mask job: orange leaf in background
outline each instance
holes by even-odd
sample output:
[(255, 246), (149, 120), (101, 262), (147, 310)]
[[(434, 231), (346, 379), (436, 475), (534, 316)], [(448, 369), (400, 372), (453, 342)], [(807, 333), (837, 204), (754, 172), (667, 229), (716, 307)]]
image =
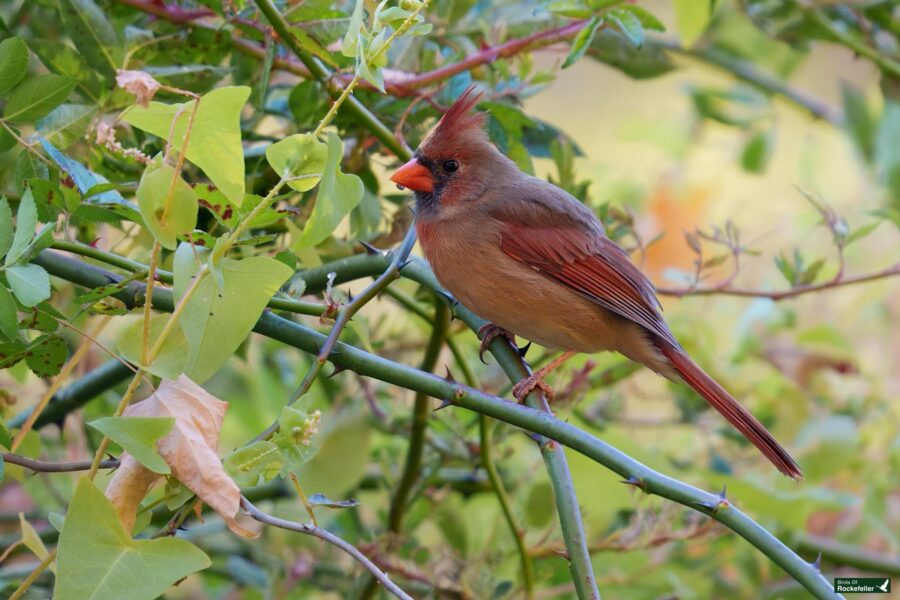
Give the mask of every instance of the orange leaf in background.
[[(175, 380), (165, 380), (156, 392), (145, 400), (126, 409), (124, 416), (143, 417), (172, 417), (175, 421), (172, 431), (157, 443), (158, 452), (170, 467), (174, 476), (220, 515), (233, 532), (245, 537), (254, 537), (258, 535), (237, 524), (236, 517), (240, 504), (240, 489), (226, 473), (216, 451), (221, 427), (227, 403), (217, 399), (184, 375)], [(146, 468), (128, 454), (123, 453), (120, 466), (105, 492), (114, 505), (125, 528), (130, 531), (134, 523), (139, 503), (160, 476)]]
[(637, 222), (637, 229), (643, 240), (651, 240), (661, 232), (665, 231), (665, 236), (650, 246), (647, 250), (643, 270), (655, 283), (664, 284), (663, 272), (667, 269), (672, 268), (692, 273), (694, 269), (693, 261), (696, 256), (684, 240), (683, 231), (693, 232), (699, 225), (702, 229), (710, 192), (705, 188), (692, 187), (673, 189), (673, 184), (663, 181), (651, 192), (645, 213)]

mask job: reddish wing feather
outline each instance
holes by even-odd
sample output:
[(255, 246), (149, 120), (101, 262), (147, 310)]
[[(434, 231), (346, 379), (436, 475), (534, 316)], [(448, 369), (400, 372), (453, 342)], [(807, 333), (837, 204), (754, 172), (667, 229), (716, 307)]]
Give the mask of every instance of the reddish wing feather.
[(544, 274), (564, 284), (607, 309), (642, 326), (676, 348), (680, 347), (659, 313), (659, 305), (652, 285), (620, 247), (610, 240), (572, 227), (538, 228), (509, 224), (501, 236), (501, 250), (508, 255), (527, 264)]

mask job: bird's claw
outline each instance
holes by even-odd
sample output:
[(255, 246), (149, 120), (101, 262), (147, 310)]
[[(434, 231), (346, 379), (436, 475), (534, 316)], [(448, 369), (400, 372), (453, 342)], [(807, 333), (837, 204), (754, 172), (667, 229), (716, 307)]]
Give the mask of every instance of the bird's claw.
[(554, 397), (554, 391), (543, 379), (543, 374), (539, 372), (535, 372), (517, 383), (512, 389), (512, 393), (515, 399), (521, 404), (525, 402), (525, 398), (533, 391), (537, 389), (541, 390), (546, 396), (548, 403), (552, 401)]
[(483, 357), (489, 346), (496, 337), (502, 336), (509, 340), (515, 347), (515, 338), (514, 334), (492, 323), (488, 323), (479, 328), (478, 334), (481, 338), (479, 357), (484, 364), (487, 364)]

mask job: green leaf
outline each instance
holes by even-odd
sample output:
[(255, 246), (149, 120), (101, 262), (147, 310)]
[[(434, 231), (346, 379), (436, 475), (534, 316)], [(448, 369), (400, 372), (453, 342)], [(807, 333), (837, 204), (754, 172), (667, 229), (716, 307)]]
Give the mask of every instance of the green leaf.
[[(181, 328), (176, 326), (170, 330), (157, 355), (150, 365), (143, 364), (142, 353), (143, 320), (137, 320), (123, 331), (117, 346), (119, 351), (125, 359), (134, 364), (141, 366), (153, 374), (166, 379), (176, 379), (180, 374), (184, 373), (188, 362), (187, 341)], [(156, 315), (150, 318), (148, 341), (148, 351), (152, 347), (171, 318), (171, 315)]]
[[(163, 247), (173, 250), (178, 246), (177, 236), (192, 231), (197, 224), (198, 202), (195, 192), (172, 166), (159, 160), (158, 162), (148, 165), (142, 176), (136, 195), (141, 215), (146, 226)], [(164, 224), (162, 220), (167, 203), (170, 207)], [(174, 179), (176, 185), (172, 185)]]
[[(202, 384), (225, 364), (249, 334), (271, 298), (293, 273), (290, 268), (273, 258), (258, 256), (239, 260), (222, 258), (218, 265), (223, 284), (220, 290), (212, 276), (206, 276), (186, 304), (180, 323), (190, 347), (185, 373), (196, 382)], [(193, 253), (190, 244), (181, 244), (176, 253), (174, 266), (175, 278), (174, 292), (177, 299), (182, 297), (196, 271)]]
[(5, 196), (0, 197), (0, 258), (4, 257), (10, 249), (13, 242), (13, 225), (11, 208)]
[(314, 507), (341, 508), (351, 508), (359, 506), (359, 501), (352, 498), (344, 500), (333, 500), (320, 493), (309, 495), (308, 502), (309, 506)]
[(860, 153), (867, 162), (871, 162), (875, 152), (875, 142), (877, 134), (877, 125), (867, 105), (864, 94), (856, 87), (842, 80), (841, 89), (843, 104), (843, 112), (844, 126)]
[(83, 55), (62, 41), (43, 38), (34, 38), (29, 40), (28, 45), (37, 55), (50, 72), (69, 77), (78, 82), (79, 89), (85, 93), (88, 98), (99, 104), (102, 86), (95, 69), (88, 64)]
[(63, 529), (59, 539), (57, 565), (58, 572), (53, 594), (54, 600), (100, 600), (106, 598), (127, 598), (131, 600), (151, 600), (163, 594), (168, 587), (191, 573), (208, 567), (211, 563), (207, 555), (187, 541), (173, 537), (136, 541), (124, 529), (112, 504), (85, 476), (79, 481), (68, 511)]
[(35, 228), (37, 224), (37, 209), (33, 199), (33, 195), (30, 188), (26, 188), (19, 205), (17, 213), (15, 233), (10, 247), (6, 256), (5, 263), (7, 265), (15, 264), (24, 254), (35, 235)]
[(772, 155), (774, 144), (774, 130), (771, 129), (766, 131), (757, 132), (749, 139), (745, 145), (741, 155), (741, 164), (744, 170), (751, 173), (762, 173), (765, 169)]
[(15, 265), (6, 269), (7, 280), (13, 293), (24, 306), (31, 307), (49, 298), (51, 294), (49, 274), (41, 267), (33, 264)]
[(576, 63), (581, 58), (582, 58), (594, 39), (595, 33), (603, 21), (597, 17), (592, 17), (590, 21), (579, 31), (572, 43), (569, 53), (562, 65), (563, 70)]
[[(24, 513), (18, 513), (22, 535), (22, 542), (38, 559), (43, 560), (49, 555), (49, 552), (35, 529), (24, 517)], [(51, 571), (56, 572), (56, 567), (52, 563), (50, 566)]]
[(118, 444), (122, 449), (133, 457), (144, 466), (154, 472), (166, 475), (171, 474), (171, 469), (159, 454), (157, 450), (157, 442), (169, 433), (174, 425), (174, 417), (134, 417), (116, 416), (97, 419), (88, 423), (93, 427)]
[(346, 34), (342, 42), (341, 49), (342, 54), (346, 57), (356, 57), (358, 53), (360, 36), (367, 36), (363, 20), (364, 18), (364, 0), (356, 0), (355, 6), (349, 22)]
[(91, 0), (60, 0), (61, 15), (66, 31), (87, 62), (107, 78), (111, 78), (122, 64), (123, 56), (121, 42), (112, 24), (101, 9)]
[(274, 442), (266, 440), (260, 440), (238, 449), (233, 452), (224, 459), (224, 465), (229, 474), (239, 486), (249, 486), (256, 485), (261, 481), (268, 481), (278, 475), (284, 463), (280, 450)]
[(28, 58), (28, 50), (26, 45), (23, 40), (17, 37), (12, 37), (0, 42), (0, 94), (4, 94), (13, 88), (20, 82), (27, 72)]
[(607, 18), (615, 23), (618, 28), (635, 47), (639, 48), (643, 46), (644, 38), (644, 28), (640, 19), (633, 13), (623, 9), (613, 9), (606, 14)]
[(683, 47), (690, 47), (703, 34), (711, 20), (712, 14), (712, 3), (706, 0), (674, 0), (675, 19)]
[(12, 443), (12, 439), (8, 431), (2, 423), (0, 423), (0, 447), (3, 447), (10, 450)]
[(620, 70), (628, 76), (639, 80), (657, 77), (674, 70), (675, 66), (668, 53), (656, 45), (648, 45), (638, 49), (624, 39), (624, 35), (616, 30), (607, 28), (600, 31), (595, 36), (590, 57)]
[(300, 247), (314, 247), (330, 236), (339, 223), (361, 201), (364, 191), (364, 186), (361, 179), (357, 175), (345, 174), (340, 171), (340, 164), (343, 154), (343, 144), (336, 134), (328, 132), (328, 154), (323, 176), (317, 194), (314, 208), (295, 246)]
[(96, 112), (96, 108), (92, 106), (75, 104), (62, 104), (37, 122), (37, 129), (40, 134), (58, 147), (64, 149), (83, 138), (90, 122)]
[[(247, 86), (217, 88), (204, 95), (200, 100), (185, 157), (198, 166), (234, 205), (241, 207), (244, 198), (245, 186), (244, 176), (245, 168), (240, 129), (240, 114), (251, 92)], [(148, 108), (133, 106), (123, 114), (123, 119), (132, 125), (169, 141), (179, 151), (182, 147), (188, 120), (196, 100), (188, 103), (169, 105), (151, 101)], [(177, 122), (173, 128), (172, 121), (179, 114)], [(172, 131), (172, 139), (168, 139)]]
[(318, 140), (311, 132), (306, 134), (295, 134), (271, 145), (266, 148), (266, 158), (270, 165), (280, 177), (294, 177), (287, 185), (298, 191), (308, 191), (317, 185), (321, 179), (325, 171), (328, 158), (328, 145)]
[(30, 370), (40, 377), (51, 377), (57, 375), (64, 365), (68, 355), (68, 349), (63, 339), (56, 334), (40, 336), (30, 344), (25, 357), (25, 361)]
[(642, 29), (663, 32), (666, 30), (664, 24), (654, 15), (644, 8), (637, 5), (627, 4), (618, 9), (619, 10), (626, 11), (633, 14), (640, 22), (643, 28)]
[(17, 310), (13, 297), (6, 288), (0, 285), (0, 334), (7, 341), (11, 341), (16, 338), (18, 329)]
[(846, 246), (854, 242), (867, 236), (875, 230), (883, 221), (875, 221), (858, 228), (851, 233), (849, 235), (846, 240), (845, 245)]
[(4, 118), (13, 123), (31, 122), (41, 118), (66, 100), (74, 87), (75, 81), (67, 77), (51, 74), (46, 74), (29, 79), (14, 89), (4, 109)]

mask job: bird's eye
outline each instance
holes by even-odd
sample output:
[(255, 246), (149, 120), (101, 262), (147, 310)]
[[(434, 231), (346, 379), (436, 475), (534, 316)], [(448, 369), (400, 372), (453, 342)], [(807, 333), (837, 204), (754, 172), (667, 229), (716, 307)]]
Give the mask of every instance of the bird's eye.
[(457, 171), (459, 167), (458, 161), (454, 160), (447, 160), (442, 163), (443, 168), (446, 172), (451, 173)]

